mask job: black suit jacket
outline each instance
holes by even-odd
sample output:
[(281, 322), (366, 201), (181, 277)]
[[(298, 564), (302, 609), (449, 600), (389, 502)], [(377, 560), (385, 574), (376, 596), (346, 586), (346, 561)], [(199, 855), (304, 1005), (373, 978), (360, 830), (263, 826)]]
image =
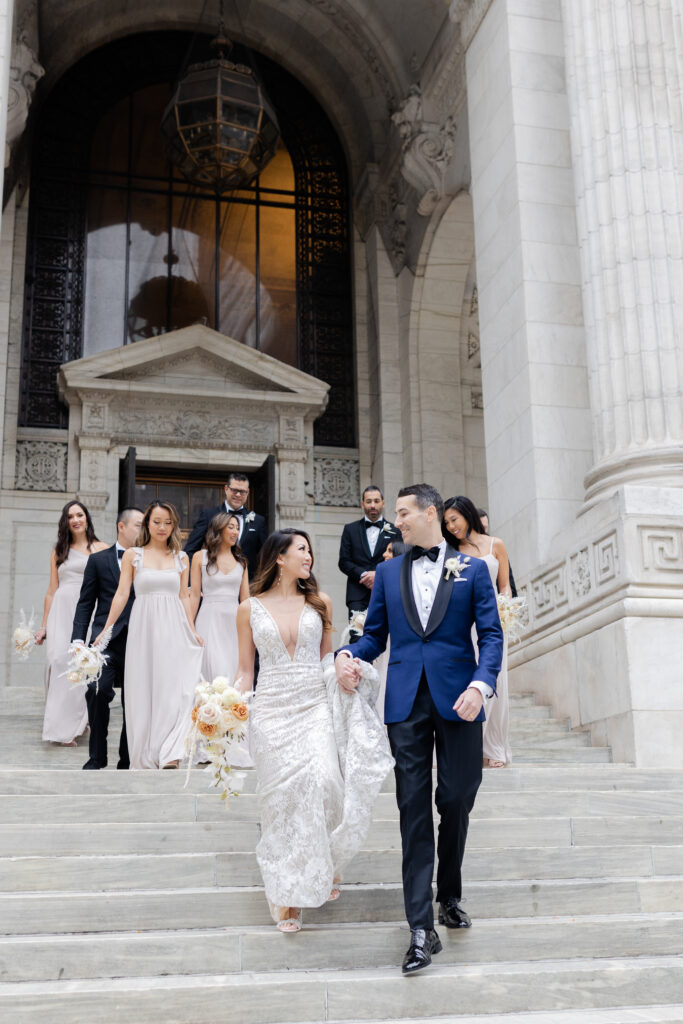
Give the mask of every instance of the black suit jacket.
[(371, 590), (360, 583), (360, 575), (366, 571), (374, 571), (383, 560), (383, 555), (390, 541), (401, 538), (400, 532), (384, 519), (378, 522), (381, 531), (373, 554), (371, 554), (367, 539), (367, 531), (364, 518), (344, 526), (340, 544), (339, 569), (347, 576), (346, 599), (347, 606), (359, 606), (367, 608), (370, 600)]
[[(85, 641), (92, 616), (95, 611), (92, 627), (93, 638), (101, 632), (105, 625), (120, 578), (120, 571), (115, 543), (109, 548), (90, 555), (87, 562), (79, 598), (75, 612), (71, 640), (81, 639)], [(114, 625), (113, 629), (112, 640), (127, 630), (130, 614), (134, 599), (134, 588), (131, 588), (131, 595), (122, 613)]]
[[(267, 530), (265, 517), (254, 513), (254, 519), (249, 522), (244, 522), (239, 543), (242, 552), (247, 559), (250, 580), (254, 577), (258, 563), (259, 554), (267, 536)], [(205, 538), (211, 519), (220, 513), (226, 511), (225, 503), (205, 510), (201, 513), (188, 538), (184, 549), (191, 561), (194, 554), (204, 546)]]

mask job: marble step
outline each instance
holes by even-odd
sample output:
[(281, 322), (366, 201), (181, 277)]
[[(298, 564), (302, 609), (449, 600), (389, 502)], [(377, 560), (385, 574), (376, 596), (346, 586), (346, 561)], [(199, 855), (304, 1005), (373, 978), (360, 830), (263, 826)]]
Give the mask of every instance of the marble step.
[[(43, 933), (157, 930), (168, 926), (169, 921), (183, 928), (259, 925), (269, 924), (270, 918), (262, 889), (256, 886), (141, 890), (106, 892), (40, 892), (0, 894), (0, 934), (14, 935)], [(473, 918), (523, 917), (620, 913), (683, 912), (683, 875), (656, 878), (511, 880), (468, 882), (466, 908)], [(344, 885), (341, 900), (307, 912), (311, 923), (404, 921), (403, 893), (400, 883)]]
[[(419, 1018), (403, 1019), (401, 1024), (683, 1024), (683, 1002), (675, 1005), (651, 1005), (634, 1008), (622, 1007), (617, 1009), (555, 1010), (548, 1012), (540, 1011), (516, 1013), (446, 1016), (436, 1018), (424, 1016)], [(362, 1024), (386, 1024), (386, 1020), (380, 1021), (366, 1021)], [(359, 1020), (347, 1021), (342, 1024), (361, 1024)]]
[[(144, 854), (0, 857), (0, 892), (79, 891), (112, 891), (136, 888), (165, 890), (184, 887), (260, 886), (262, 882), (255, 855), (252, 851), (232, 853), (215, 852), (174, 854)], [(473, 881), (539, 879), (651, 877), (678, 874), (683, 864), (683, 845), (655, 846), (519, 847), (511, 857), (509, 849), (467, 848), (464, 865), (466, 885)], [(401, 881), (401, 855), (399, 849), (361, 851), (344, 871), (345, 883), (397, 883)]]
[[(274, 926), (203, 928), (182, 931), (114, 932), (96, 934), (0, 938), (0, 982), (38, 982), (121, 977), (142, 977), (285, 971), (334, 970), (399, 966), (409, 937), (406, 925), (309, 925), (304, 910), (304, 927), (293, 942), (284, 940)], [(675, 949), (683, 928), (683, 914), (635, 914), (629, 915), (478, 920), (471, 929), (454, 931), (439, 928), (444, 947), (437, 964), (487, 964), (506, 961), (513, 947), (516, 962), (595, 957), (632, 957), (666, 955)]]
[[(402, 978), (397, 968), (323, 971), (280, 971), (244, 976), (237, 974), (132, 978), (52, 982), (0, 983), (0, 1011), (16, 1024), (33, 1024), (42, 1019), (54, 1024), (146, 1024), (153, 1020), (163, 1020), (165, 1024), (196, 1024), (201, 1021), (271, 1024), (283, 1022), (386, 1021), (388, 1011), (393, 1022), (422, 1016), (427, 1008), (432, 1018), (452, 1014), (455, 1001), (461, 1015), (543, 1011), (648, 1006), (658, 1001), (675, 1002), (681, 998), (681, 957), (643, 957), (462, 965), (436, 963), (417, 980)], [(278, 937), (282, 942), (297, 943), (300, 936)]]
[[(638, 768), (617, 764), (585, 765), (563, 765), (560, 771), (551, 765), (519, 765), (514, 763), (503, 769), (485, 769), (478, 800), (487, 792), (616, 790), (637, 791), (683, 791), (683, 769)], [(43, 768), (28, 769), (0, 767), (0, 794), (24, 794), (29, 795), (111, 793), (164, 795), (171, 793), (193, 793), (211, 795), (209, 776), (199, 769), (192, 769), (187, 790), (185, 771), (117, 771), (112, 767), (96, 772), (85, 772), (79, 767), (56, 772)], [(244, 791), (253, 792), (256, 783), (255, 772), (247, 770)], [(390, 771), (383, 785), (383, 792), (394, 792), (394, 777)], [(239, 798), (231, 807), (239, 806)]]
[[(98, 794), (79, 795), (75, 800), (73, 795), (0, 795), (0, 819), (7, 825), (35, 821), (45, 824), (77, 824), (155, 822), (223, 821), (228, 814), (234, 822), (260, 821), (260, 802), (255, 794), (242, 794), (228, 810), (217, 794), (165, 793), (163, 799), (151, 794), (110, 794), (104, 799)], [(470, 820), (506, 817), (527, 818), (557, 817), (559, 807), (563, 815), (584, 817), (612, 815), (633, 816), (683, 816), (683, 792), (642, 791), (638, 792), (556, 791), (549, 793), (540, 790), (508, 793), (480, 792)], [(377, 820), (399, 820), (394, 793), (379, 794), (375, 803), (374, 815)]]
[[(156, 853), (251, 852), (259, 838), (258, 822), (241, 821), (227, 811), (223, 820), (211, 822), (57, 824), (24, 824), (6, 825), (0, 831), (0, 856), (41, 856), (48, 848), (53, 855)], [(614, 845), (679, 845), (683, 834), (683, 816), (659, 816), (559, 817), (553, 818), (474, 819), (468, 834), (468, 848), (564, 847), (603, 844)], [(394, 820), (375, 820), (371, 828), (365, 848), (383, 850), (401, 848), (398, 822)]]

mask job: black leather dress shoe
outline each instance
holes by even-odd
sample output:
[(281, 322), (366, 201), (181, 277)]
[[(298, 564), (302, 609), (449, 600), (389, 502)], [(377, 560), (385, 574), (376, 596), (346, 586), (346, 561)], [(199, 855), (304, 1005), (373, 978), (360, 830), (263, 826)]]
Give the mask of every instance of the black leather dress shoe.
[(436, 930), (414, 929), (411, 932), (411, 942), (409, 948), (404, 957), (402, 965), (402, 973), (406, 975), (414, 973), (430, 965), (432, 956), (442, 951), (442, 945)]
[(83, 770), (98, 770), (102, 769), (106, 767), (106, 763), (103, 765), (94, 760), (95, 759), (90, 758), (83, 766)]
[(456, 898), (452, 898), (440, 904), (438, 919), (439, 923), (444, 925), (449, 928), (470, 928), (472, 923), (470, 918), (466, 912), (460, 907), (459, 902)]

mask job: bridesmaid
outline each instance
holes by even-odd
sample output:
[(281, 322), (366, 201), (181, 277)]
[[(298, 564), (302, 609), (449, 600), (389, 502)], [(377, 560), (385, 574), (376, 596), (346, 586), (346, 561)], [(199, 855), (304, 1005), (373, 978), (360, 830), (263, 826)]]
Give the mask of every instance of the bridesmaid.
[(116, 621), (126, 605), (134, 581), (136, 598), (130, 615), (124, 675), (125, 707), (131, 769), (177, 768), (185, 753), (185, 739), (190, 728), (195, 689), (200, 679), (202, 658), (202, 640), (195, 632), (188, 588), (189, 566), (187, 555), (182, 551), (178, 516), (173, 504), (156, 500), (147, 507), (136, 546), (125, 550), (122, 560), (120, 580), (103, 633)]
[(42, 740), (75, 747), (77, 738), (85, 731), (88, 721), (84, 687), (74, 685), (66, 679), (67, 654), (73, 627), (73, 620), (88, 557), (91, 553), (102, 550), (108, 546), (97, 539), (89, 512), (81, 502), (73, 501), (64, 506), (59, 520), (57, 542), (50, 559), (50, 582), (45, 598), (42, 625), (35, 635), (37, 644), (46, 643), (47, 664), (45, 680), (46, 700)]
[[(447, 541), (463, 555), (479, 558), (486, 561), (494, 588), (497, 593), (511, 596), (509, 581), (509, 563), (505, 544), (498, 538), (487, 536), (476, 507), (467, 497), (459, 496), (446, 500), (442, 530)], [(508, 643), (505, 634), (501, 671), (496, 684), (496, 697), (487, 703), (483, 735), (483, 747), (484, 765), (493, 768), (503, 767), (512, 760), (509, 739), (509, 708), (507, 666)]]
[(196, 627), (204, 641), (202, 668), (204, 677), (209, 680), (222, 675), (234, 680), (238, 663), (238, 649), (236, 620), (238, 605), (249, 597), (249, 586), (247, 563), (238, 545), (240, 522), (237, 516), (226, 513), (220, 513), (211, 520), (206, 536), (206, 547), (193, 555), (191, 570), (191, 601)]
[[(238, 646), (236, 620), (239, 603), (249, 599), (249, 584), (247, 562), (238, 544), (240, 524), (239, 518), (232, 514), (220, 513), (211, 520), (206, 536), (206, 547), (193, 555), (191, 570), (191, 601), (196, 627), (204, 642), (202, 674), (208, 681), (221, 675), (234, 682), (238, 665)], [(254, 767), (250, 754), (247, 736), (232, 753), (232, 766), (242, 768)]]

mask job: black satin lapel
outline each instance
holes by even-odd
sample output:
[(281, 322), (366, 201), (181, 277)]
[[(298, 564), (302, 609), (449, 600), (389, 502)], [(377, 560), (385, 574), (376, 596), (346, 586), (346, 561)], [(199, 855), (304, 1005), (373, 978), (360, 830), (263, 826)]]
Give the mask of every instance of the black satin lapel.
[(457, 551), (447, 545), (442, 571), (434, 601), (428, 622), (425, 631), (425, 636), (431, 635), (440, 625), (446, 613), (451, 596), (454, 583), (454, 578), (452, 574), (449, 580), (445, 580), (445, 562), (452, 557), (457, 557)]
[(118, 556), (116, 546), (114, 546), (108, 550), (113, 553), (110, 559), (110, 568), (115, 581), (116, 588), (118, 588), (118, 584), (120, 579), (120, 571), (118, 561)]
[(365, 520), (359, 521), (360, 539), (361, 545), (363, 548), (368, 559), (371, 559), (372, 557), (367, 538), (367, 530), (365, 526)]
[(402, 561), (400, 573), (400, 590), (403, 607), (407, 620), (411, 628), (422, 638), (425, 634), (418, 615), (413, 594), (411, 576), (411, 570), (412, 562), (409, 556), (404, 555)]

